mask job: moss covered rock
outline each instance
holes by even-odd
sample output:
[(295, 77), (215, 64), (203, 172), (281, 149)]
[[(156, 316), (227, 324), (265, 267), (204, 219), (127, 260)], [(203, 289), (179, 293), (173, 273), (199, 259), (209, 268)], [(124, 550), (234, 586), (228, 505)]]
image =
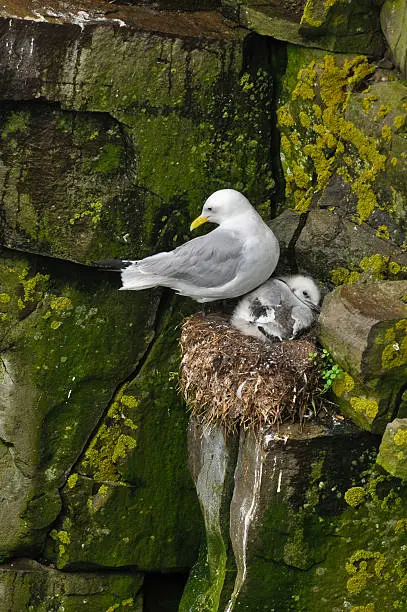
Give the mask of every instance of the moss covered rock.
[(339, 0), (307, 0), (301, 20), (300, 33), (306, 38), (311, 38), (314, 42), (315, 46), (337, 52), (352, 53), (362, 53), (368, 55), (380, 56), (384, 49), (383, 35), (380, 28), (380, 7), (384, 0), (361, 0), (356, 3)]
[(270, 111), (273, 85), (267, 59), (261, 59), (246, 72), (246, 58), (243, 51), (246, 31), (234, 27), (217, 13), (170, 13), (166, 15), (140, 7), (125, 7), (110, 14), (96, 4), (81, 11), (79, 6), (70, 12), (56, 1), (52, 10), (16, 12), (14, 6), (4, 5), (0, 13), (0, 26), (6, 47), (13, 50), (16, 39), (22, 52), (5, 54), (0, 61), (0, 72), (5, 87), (0, 88), (0, 99), (4, 101), (0, 115), (2, 166), (0, 189), (4, 206), (4, 221), (1, 232), (3, 245), (85, 262), (115, 257), (142, 257), (154, 248), (173, 247), (189, 238), (188, 226), (210, 193), (221, 187), (233, 187), (244, 191), (259, 205), (268, 206), (275, 179), (269, 163)]
[(49, 525), (60, 511), (59, 488), (64, 483), (71, 467), (77, 460), (117, 386), (117, 381), (129, 375), (136, 367), (154, 333), (153, 328), (159, 295), (132, 295), (117, 292), (117, 282), (102, 274), (95, 274), (83, 267), (79, 278), (77, 268), (66, 263), (62, 269), (56, 264), (41, 258), (29, 258), (3, 250), (0, 269), (1, 363), (2, 386), (1, 459), (4, 469), (1, 474), (3, 526), (1, 557), (38, 551)]
[(407, 308), (404, 302), (407, 285), (406, 281), (372, 283), (360, 283), (339, 288), (325, 298), (320, 318), (320, 338), (323, 345), (329, 349), (334, 359), (343, 370), (343, 376), (334, 383), (333, 390), (344, 413), (362, 428), (382, 432), (386, 424), (401, 407), (401, 395), (404, 388), (407, 371)]
[(384, 46), (383, 34), (380, 29), (380, 7), (384, 0), (375, 1), (365, 0), (354, 3), (341, 0), (282, 0), (278, 2), (271, 0), (221, 0), (226, 13), (256, 32), (287, 42), (306, 47), (314, 47), (331, 51), (349, 53), (361, 53), (378, 56), (383, 52)]
[(384, 433), (377, 458), (377, 463), (393, 476), (407, 480), (407, 418), (397, 418), (388, 424)]
[(407, 75), (407, 47), (406, 24), (407, 5), (405, 0), (386, 0), (382, 6), (381, 15), (381, 27), (394, 59), (397, 65), (405, 78)]
[[(287, 70), (284, 79), (282, 99), (286, 102), (278, 110), (278, 119), (281, 130), (281, 157), (285, 175), (287, 204), (299, 214), (303, 215), (296, 242), (297, 258), (303, 265), (308, 260), (310, 271), (326, 282), (337, 284), (354, 281), (365, 270), (373, 271), (377, 257), (382, 263), (377, 278), (403, 278), (407, 270), (407, 263), (404, 250), (406, 205), (405, 196), (405, 170), (404, 105), (405, 89), (402, 81), (391, 82), (389, 73), (381, 72), (376, 73), (365, 57), (327, 55), (320, 51), (299, 49), (289, 46)], [(344, 278), (340, 279), (338, 271), (342, 270)]]
[(150, 346), (147, 357), (135, 379), (123, 387), (115, 397), (106, 416), (88, 445), (81, 460), (75, 467), (62, 492), (64, 508), (50, 536), (46, 550), (46, 557), (56, 562), (58, 567), (93, 566), (113, 567), (133, 566), (146, 571), (165, 571), (184, 570), (192, 565), (196, 556), (201, 534), (201, 521), (193, 483), (187, 470), (186, 443), (187, 416), (177, 390), (178, 355), (177, 346), (177, 324), (181, 316), (181, 312), (168, 315), (159, 334)]
[[(347, 606), (357, 610), (402, 609), (406, 605), (405, 588), (405, 559), (402, 551), (406, 541), (406, 491), (398, 480), (385, 475), (375, 467), (377, 438), (350, 425), (336, 422), (329, 427), (307, 423), (302, 432), (294, 426), (282, 426), (279, 432), (269, 432), (260, 436), (241, 433), (238, 455), (233, 459), (229, 454), (229, 463), (235, 463), (233, 494), (218, 484), (222, 469), (200, 471), (207, 493), (206, 516), (221, 517), (218, 533), (222, 533), (221, 546), (216, 548), (213, 528), (215, 521), (206, 521), (208, 546), (190, 577), (180, 610), (252, 610), (271, 609), (298, 612), (323, 609), (332, 612)], [(197, 435), (189, 437), (192, 448), (207, 446), (208, 467), (210, 456), (218, 458), (219, 438), (212, 434), (202, 443)], [(209, 569), (212, 563), (219, 570), (208, 584)], [(236, 442), (229, 440), (223, 460)], [(217, 460), (216, 467), (225, 466), (224, 462)], [(219, 515), (220, 499), (223, 510)], [(225, 530), (229, 530), (229, 542)], [(202, 486), (198, 478), (197, 487)]]
[(142, 594), (143, 576), (135, 572), (105, 573), (86, 572), (72, 573), (65, 573), (26, 559), (17, 559), (10, 564), (0, 566), (0, 587), (2, 594), (2, 607), (9, 612), (19, 612), (24, 609), (30, 612), (49, 612), (53, 610), (64, 610), (68, 612), (76, 612), (80, 609), (88, 609), (94, 612), (123, 612), (128, 611), (141, 612), (143, 608), (143, 599)]

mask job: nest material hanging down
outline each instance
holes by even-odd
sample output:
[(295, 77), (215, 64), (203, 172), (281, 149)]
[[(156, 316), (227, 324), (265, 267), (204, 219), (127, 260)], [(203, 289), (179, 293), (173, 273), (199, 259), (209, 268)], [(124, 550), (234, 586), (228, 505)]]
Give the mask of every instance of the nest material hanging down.
[(207, 315), (200, 313), (186, 319), (182, 324), (181, 343), (182, 358), (180, 372), (180, 388), (191, 410), (207, 424), (217, 422), (230, 429), (238, 427), (260, 429), (288, 422), (302, 422), (305, 410), (316, 409), (321, 405), (319, 372), (309, 354), (317, 351), (315, 343), (310, 337), (266, 344), (254, 338), (243, 335), (229, 325), (227, 319), (218, 315)]

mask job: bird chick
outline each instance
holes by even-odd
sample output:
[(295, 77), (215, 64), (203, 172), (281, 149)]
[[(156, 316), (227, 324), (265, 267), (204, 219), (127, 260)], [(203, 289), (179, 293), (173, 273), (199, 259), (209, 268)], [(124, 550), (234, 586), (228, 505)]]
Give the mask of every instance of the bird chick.
[(231, 325), (246, 335), (262, 339), (263, 341), (286, 340), (295, 338), (311, 326), (320, 310), (318, 305), (320, 300), (320, 291), (312, 278), (299, 275), (272, 278), (241, 299), (234, 311), (231, 318)]

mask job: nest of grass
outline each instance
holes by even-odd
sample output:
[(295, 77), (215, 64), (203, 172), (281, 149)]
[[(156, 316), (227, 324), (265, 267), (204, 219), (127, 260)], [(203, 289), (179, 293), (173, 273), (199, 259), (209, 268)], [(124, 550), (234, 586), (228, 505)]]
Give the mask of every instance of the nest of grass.
[(183, 322), (180, 342), (182, 354), (180, 370), (180, 388), (193, 414), (207, 425), (214, 423), (223, 424), (229, 431), (238, 428), (261, 430), (288, 422), (302, 424), (305, 413), (318, 413), (324, 404), (321, 394), (322, 388), (319, 369), (309, 355), (317, 351), (315, 341), (309, 336), (294, 340), (266, 344), (259, 340), (244, 335), (230, 326), (225, 317), (200, 313), (189, 317)]

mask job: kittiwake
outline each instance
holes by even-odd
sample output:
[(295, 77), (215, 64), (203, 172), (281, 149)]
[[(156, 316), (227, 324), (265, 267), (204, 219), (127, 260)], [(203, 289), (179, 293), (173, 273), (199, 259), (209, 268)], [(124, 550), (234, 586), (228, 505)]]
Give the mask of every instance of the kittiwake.
[(279, 245), (276, 237), (244, 195), (234, 189), (222, 189), (212, 194), (204, 204), (201, 215), (192, 222), (190, 229), (194, 229), (206, 222), (213, 222), (219, 226), (206, 235), (194, 238), (172, 251), (159, 253), (137, 261), (125, 260), (116, 261), (116, 267), (122, 270), (122, 290), (138, 290), (161, 286), (173, 288), (179, 295), (188, 296), (199, 302), (205, 302), (238, 297), (252, 290), (269, 278), (277, 264), (279, 256)]
[(293, 339), (313, 324), (319, 311), (320, 291), (312, 278), (300, 275), (271, 278), (259, 287), (241, 299), (233, 312), (231, 319), (231, 324), (244, 334), (268, 341)]

